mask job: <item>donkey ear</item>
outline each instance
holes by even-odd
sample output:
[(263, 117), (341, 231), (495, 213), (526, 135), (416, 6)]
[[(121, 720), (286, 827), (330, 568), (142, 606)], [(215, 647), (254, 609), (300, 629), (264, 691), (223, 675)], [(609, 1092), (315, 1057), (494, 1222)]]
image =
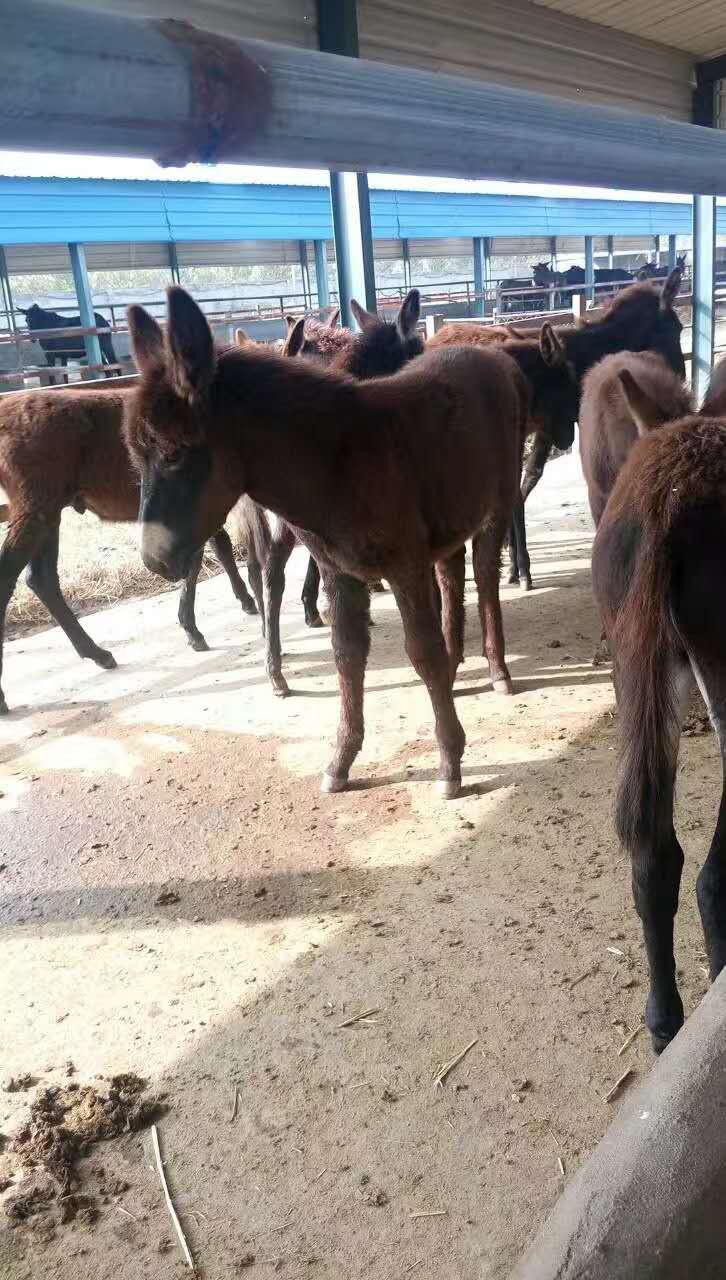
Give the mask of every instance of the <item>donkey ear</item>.
[(646, 435), (651, 431), (663, 425), (666, 420), (666, 414), (652, 397), (647, 394), (627, 369), (622, 369), (617, 374), (629, 409), (640, 436)]
[(253, 340), (249, 336), (243, 328), (236, 328), (234, 332), (234, 342), (235, 346), (242, 348), (253, 344)]
[(564, 343), (549, 323), (545, 323), (541, 328), (539, 341), (541, 354), (545, 363), (550, 366), (557, 366), (564, 365), (566, 360), (566, 353)]
[(305, 339), (305, 318), (302, 317), (297, 320), (292, 328), (289, 332), (283, 347), (283, 355), (287, 357), (293, 357), (298, 355), (301, 351), (303, 347)]
[(364, 332), (379, 323), (378, 317), (375, 313), (368, 311), (358, 303), (355, 299), (351, 299), (351, 309), (360, 329)]
[(667, 310), (672, 310), (674, 301), (679, 292), (682, 280), (682, 273), (680, 267), (676, 267), (668, 276), (663, 287), (660, 300), (660, 309), (664, 311)]
[(340, 320), (340, 308), (337, 308), (332, 312), (327, 321), (326, 327), (332, 329), (338, 327)]
[(419, 290), (414, 288), (409, 291), (404, 300), (396, 318), (396, 326), (402, 338), (406, 339), (414, 332), (419, 322), (421, 306)]
[(167, 341), (172, 374), (180, 395), (186, 398), (193, 399), (205, 393), (214, 378), (215, 358), (213, 337), (206, 317), (192, 297), (180, 286), (172, 286), (168, 291), (168, 310)]
[(148, 373), (153, 369), (161, 368), (164, 362), (163, 331), (154, 318), (142, 306), (132, 305), (126, 310), (133, 357), (139, 371), (142, 375)]
[(289, 334), (297, 322), (299, 318), (288, 313), (285, 317), (285, 321), (287, 326), (288, 334)]

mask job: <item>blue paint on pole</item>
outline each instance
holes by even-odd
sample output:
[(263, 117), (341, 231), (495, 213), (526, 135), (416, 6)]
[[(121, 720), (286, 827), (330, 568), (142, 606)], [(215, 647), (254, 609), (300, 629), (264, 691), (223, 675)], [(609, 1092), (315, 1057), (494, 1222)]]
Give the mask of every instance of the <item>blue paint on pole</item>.
[[(92, 294), (88, 274), (84, 245), (80, 243), (69, 243), (68, 247), (70, 255), (72, 270), (82, 328), (95, 326), (95, 319)], [(84, 340), (88, 365), (102, 365), (102, 355), (98, 335), (85, 335)]]

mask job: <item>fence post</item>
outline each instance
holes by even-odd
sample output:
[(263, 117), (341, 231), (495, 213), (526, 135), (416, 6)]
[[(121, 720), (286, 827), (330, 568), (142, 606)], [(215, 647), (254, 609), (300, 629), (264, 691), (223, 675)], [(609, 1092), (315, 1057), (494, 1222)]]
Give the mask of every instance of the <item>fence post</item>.
[(410, 248), (408, 238), (404, 237), (401, 240), (404, 281), (404, 286), (408, 291), (412, 286), (411, 268), (410, 257)]
[[(82, 327), (95, 327), (95, 320), (92, 293), (88, 273), (84, 245), (80, 243), (69, 243), (68, 247)], [(102, 355), (99, 337), (95, 334), (83, 336), (89, 366), (102, 364)]]
[(693, 338), (692, 387), (699, 402), (704, 395), (710, 378), (713, 356), (714, 318), (713, 295), (716, 223), (715, 210), (715, 200), (713, 196), (693, 195), (693, 277), (692, 326)]
[(328, 307), (330, 303), (330, 296), (327, 271), (327, 261), (326, 240), (314, 240), (314, 247), (318, 308)]
[(307, 249), (307, 242), (302, 239), (298, 241), (299, 262), (301, 271), (301, 277), (305, 306), (306, 310), (312, 308), (312, 297)]

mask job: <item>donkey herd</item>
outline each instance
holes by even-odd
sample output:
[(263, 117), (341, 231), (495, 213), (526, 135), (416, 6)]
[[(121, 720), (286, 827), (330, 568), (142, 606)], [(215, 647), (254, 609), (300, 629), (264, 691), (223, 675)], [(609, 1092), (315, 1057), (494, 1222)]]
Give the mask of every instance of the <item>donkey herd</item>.
[[(412, 289), (392, 324), (355, 306), (358, 333), (310, 319), (291, 322), (281, 351), (258, 345), (239, 331), (234, 347), (216, 348), (204, 313), (181, 287), (170, 288), (166, 331), (141, 307), (129, 308), (129, 328), (140, 379), (133, 385), (16, 393), (0, 401), (0, 482), (8, 498), (9, 524), (0, 555), (0, 664), (5, 611), (21, 571), (81, 655), (109, 668), (113, 656), (93, 642), (63, 599), (57, 569), (60, 514), (69, 505), (109, 520), (140, 520), (142, 556), (148, 568), (168, 580), (183, 581), (178, 618), (195, 650), (207, 647), (194, 617), (194, 595), (204, 544), (210, 540), (244, 612), (262, 614), (268, 676), (275, 694), (288, 693), (281, 661), (279, 624), (285, 565), (296, 543), (310, 552), (303, 598), (307, 625), (322, 625), (317, 605), (320, 580), (327, 595), (340, 691), (340, 726), (322, 789), (344, 790), (364, 736), (364, 678), (370, 640), (370, 589), (386, 579), (401, 613), (407, 655), (430, 693), (439, 753), (438, 787), (446, 798), (459, 795), (464, 738), (452, 691), (463, 655), (465, 546), (470, 541), (483, 645), (494, 690), (514, 692), (506, 661), (499, 587), (501, 549), (511, 529), (515, 577), (530, 585), (521, 478), (525, 438), (533, 434), (542, 462), (553, 444), (569, 448), (577, 421), (595, 532), (593, 583), (612, 663), (623, 743), (615, 826), (632, 859), (633, 893), (644, 931), (651, 983), (645, 1018), (657, 1052), (673, 1038), (684, 1020), (672, 948), (683, 855), (673, 825), (673, 793), (681, 722), (694, 682), (702, 692), (723, 752), (726, 748), (726, 576), (721, 539), (726, 536), (726, 367), (717, 367), (706, 400), (697, 412), (687, 389), (675, 301), (682, 277), (678, 268), (664, 280), (637, 281), (616, 294), (597, 319), (574, 327), (514, 333), (509, 327), (447, 325), (425, 345), (418, 333), (419, 293)], [(713, 843), (698, 880), (698, 899), (714, 978), (726, 961), (726, 790)], [(224, 521), (232, 511), (245, 545), (252, 596), (240, 578)]]

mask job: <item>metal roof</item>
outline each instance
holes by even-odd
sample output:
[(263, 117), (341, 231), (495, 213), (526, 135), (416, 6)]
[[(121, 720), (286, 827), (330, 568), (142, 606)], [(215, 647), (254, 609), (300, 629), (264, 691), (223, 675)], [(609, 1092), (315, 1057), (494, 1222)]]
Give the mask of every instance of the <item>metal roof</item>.
[[(241, 185), (128, 180), (0, 178), (0, 244), (34, 244), (195, 241), (308, 240), (333, 238), (328, 187)], [(372, 231), (376, 239), (432, 239), (467, 236), (518, 236), (691, 234), (691, 206), (681, 201), (585, 198), (400, 190), (371, 190)]]
[(603, 0), (535, 0), (536, 4), (572, 17), (599, 23), (603, 26), (656, 42), (704, 58), (714, 56), (726, 50), (726, 11), (722, 0), (692, 0), (688, 5), (678, 0)]

